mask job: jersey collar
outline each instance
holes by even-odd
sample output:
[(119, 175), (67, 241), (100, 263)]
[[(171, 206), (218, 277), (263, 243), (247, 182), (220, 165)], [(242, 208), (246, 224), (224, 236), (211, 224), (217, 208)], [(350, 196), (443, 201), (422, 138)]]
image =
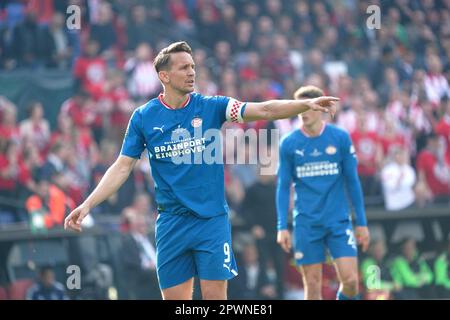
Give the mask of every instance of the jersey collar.
[[(318, 137), (322, 134), (325, 129), (326, 125), (325, 121), (322, 121), (322, 127), (318, 135), (316, 136), (312, 136), (314, 137)], [(307, 133), (303, 128), (303, 127), (304, 126), (300, 127), (300, 131), (307, 137), (311, 137), (310, 134)]]
[(159, 100), (162, 105), (166, 108), (172, 110), (178, 110), (186, 107), (189, 103), (191, 98), (191, 94), (188, 95), (188, 97), (181, 107), (176, 109), (167, 104), (163, 99), (163, 93), (160, 93), (158, 97)]

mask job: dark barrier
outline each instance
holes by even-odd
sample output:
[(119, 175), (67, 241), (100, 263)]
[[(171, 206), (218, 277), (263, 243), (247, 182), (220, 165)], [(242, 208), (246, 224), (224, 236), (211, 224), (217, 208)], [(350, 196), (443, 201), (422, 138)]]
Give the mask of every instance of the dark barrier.
[(4, 96), (16, 104), (18, 111), (18, 120), (20, 121), (26, 117), (26, 109), (30, 101), (35, 100), (42, 102), (45, 110), (45, 116), (49, 121), (52, 128), (56, 126), (57, 116), (62, 103), (73, 94), (74, 81), (70, 71), (64, 71), (22, 70), (24, 71), (4, 72), (0, 72), (0, 95)]

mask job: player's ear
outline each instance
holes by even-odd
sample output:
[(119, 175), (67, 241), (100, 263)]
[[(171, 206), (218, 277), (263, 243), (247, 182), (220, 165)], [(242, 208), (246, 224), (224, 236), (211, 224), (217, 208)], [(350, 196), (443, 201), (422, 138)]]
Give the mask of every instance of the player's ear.
[(158, 74), (159, 78), (162, 83), (167, 84), (170, 82), (169, 74), (166, 70), (162, 70), (158, 72)]

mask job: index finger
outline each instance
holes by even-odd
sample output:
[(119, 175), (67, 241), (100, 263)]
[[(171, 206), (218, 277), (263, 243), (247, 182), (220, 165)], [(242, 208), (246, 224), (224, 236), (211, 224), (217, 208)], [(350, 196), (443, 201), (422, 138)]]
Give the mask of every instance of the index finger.
[(66, 230), (70, 227), (70, 223), (72, 216), (72, 214), (70, 214), (65, 218), (64, 223), (64, 229), (66, 229)]
[(340, 99), (336, 97), (330, 96), (326, 96), (325, 98), (329, 101), (340, 101)]

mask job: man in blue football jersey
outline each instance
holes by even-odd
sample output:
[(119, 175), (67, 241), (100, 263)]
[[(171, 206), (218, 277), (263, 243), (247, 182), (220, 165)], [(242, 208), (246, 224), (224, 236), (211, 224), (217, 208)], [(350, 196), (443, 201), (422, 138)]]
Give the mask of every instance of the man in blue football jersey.
[[(334, 260), (340, 286), (337, 296), (338, 299), (358, 299), (358, 285), (357, 244), (361, 244), (363, 251), (367, 250), (369, 242), (369, 234), (365, 215), (362, 191), (357, 173), (357, 161), (354, 148), (348, 133), (330, 124), (325, 123), (320, 112), (310, 110), (301, 114), (304, 126), (288, 134), (281, 140), (276, 203), (277, 201), (278, 230), (277, 241), (286, 252), (290, 252), (292, 241), (288, 226), (288, 217), (291, 181), (295, 184), (295, 203), (293, 213), (293, 226), (294, 258), (301, 271), (305, 290), (305, 299), (321, 299), (322, 273), (322, 263), (326, 261), (326, 248)], [(297, 90), (293, 97), (299, 100), (315, 98), (323, 96), (322, 90), (313, 86), (306, 86)], [(355, 241), (346, 190), (354, 207), (356, 219), (356, 241)]]
[[(198, 155), (203, 155), (213, 141), (197, 133), (220, 128), (225, 121), (241, 122), (262, 119), (273, 119), (288, 118), (308, 110), (335, 113), (333, 103), (339, 99), (332, 97), (323, 97), (301, 101), (291, 100), (275, 100), (258, 103), (243, 103), (232, 98), (219, 96), (209, 97), (194, 93), (195, 68), (191, 49), (186, 42), (176, 42), (163, 49), (155, 58), (154, 65), (164, 89), (160, 96), (137, 108), (131, 117), (124, 139), (121, 153), (116, 161), (108, 170), (96, 188), (83, 203), (65, 219), (65, 228), (81, 231), (81, 222), (91, 209), (116, 192), (128, 177), (145, 148), (149, 155), (159, 213), (156, 224), (157, 273), (164, 299), (192, 299), (193, 277), (199, 276), (203, 299), (226, 299), (226, 281), (237, 275), (237, 269), (231, 245), (231, 233), (224, 187), (224, 172), (222, 163), (179, 162), (179, 157), (198, 160)], [(221, 154), (220, 147), (216, 153)]]

